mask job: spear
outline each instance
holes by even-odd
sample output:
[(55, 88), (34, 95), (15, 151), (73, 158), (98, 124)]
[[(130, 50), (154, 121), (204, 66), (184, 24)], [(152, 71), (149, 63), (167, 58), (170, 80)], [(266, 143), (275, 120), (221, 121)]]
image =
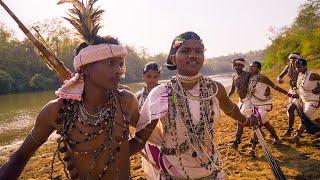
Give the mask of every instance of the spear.
[[(264, 154), (265, 155), (268, 162), (270, 166), (274, 176), (277, 180), (286, 180), (286, 178), (284, 174), (281, 169), (276, 160), (270, 151), (259, 127), (259, 125), (258, 123), (253, 126), (253, 129), (263, 150)], [(261, 118), (259, 113), (255, 107), (253, 110), (253, 115), (257, 118)]]
[(15, 21), (18, 25), (19, 27), (24, 33), (31, 41), (41, 53), (45, 59), (44, 58), (45, 61), (48, 65), (50, 67), (56, 72), (60, 80), (64, 81), (65, 80), (70, 79), (71, 75), (71, 71), (66, 68), (63, 63), (57, 56), (52, 53), (35, 37), (26, 27), (15, 15), (2, 0), (0, 0), (0, 4), (8, 13)]

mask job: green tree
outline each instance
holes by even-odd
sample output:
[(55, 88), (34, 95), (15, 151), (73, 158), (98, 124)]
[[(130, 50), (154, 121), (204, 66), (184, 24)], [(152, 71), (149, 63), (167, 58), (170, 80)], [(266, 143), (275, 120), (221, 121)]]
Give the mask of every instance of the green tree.
[(4, 94), (10, 92), (10, 91), (12, 87), (13, 80), (11, 76), (6, 71), (2, 70), (0, 70), (0, 94)]
[(55, 87), (54, 80), (50, 79), (51, 78), (46, 77), (42, 74), (35, 74), (31, 79), (29, 83), (30, 87), (34, 89), (35, 90), (39, 90), (43, 91), (53, 89), (51, 88)]

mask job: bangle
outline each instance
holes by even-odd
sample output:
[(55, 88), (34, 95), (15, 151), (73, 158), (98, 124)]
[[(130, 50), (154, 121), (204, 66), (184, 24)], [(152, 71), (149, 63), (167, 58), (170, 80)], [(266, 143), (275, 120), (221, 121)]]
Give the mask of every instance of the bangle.
[(33, 132), (34, 129), (32, 129), (30, 133), (30, 136), (33, 141), (38, 145), (43, 145), (41, 144), (45, 143), (38, 140), (34, 137)]

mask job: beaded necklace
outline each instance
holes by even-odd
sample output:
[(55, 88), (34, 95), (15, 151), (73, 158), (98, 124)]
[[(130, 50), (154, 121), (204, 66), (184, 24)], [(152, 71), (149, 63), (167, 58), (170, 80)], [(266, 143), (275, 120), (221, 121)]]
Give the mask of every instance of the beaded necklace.
[(142, 106), (144, 103), (149, 93), (149, 92), (146, 86), (143, 88), (142, 94), (138, 97), (139, 105), (139, 110), (141, 110)]
[(261, 77), (260, 73), (259, 72), (258, 74), (251, 76), (249, 80), (248, 92), (247, 97), (249, 100), (252, 96), (253, 97), (260, 101), (261, 102), (265, 102), (271, 99), (271, 96), (270, 95), (268, 96), (264, 99), (262, 99), (258, 97), (255, 95), (256, 87)]
[[(92, 179), (92, 172), (96, 164), (97, 157), (104, 152), (108, 152), (109, 156), (105, 161), (103, 170), (98, 174), (98, 179), (102, 179), (110, 166), (115, 163), (115, 159), (116, 153), (120, 152), (120, 147), (123, 141), (127, 138), (128, 132), (128, 122), (124, 114), (122, 112), (123, 123), (122, 127), (123, 131), (121, 138), (113, 140), (113, 135), (115, 124), (115, 120), (116, 106), (118, 102), (122, 111), (121, 104), (119, 100), (119, 94), (115, 94), (115, 92), (107, 92), (107, 97), (108, 101), (99, 113), (99, 116), (94, 120), (90, 120), (88, 113), (84, 112), (82, 108), (80, 108), (84, 106), (78, 102), (73, 101), (69, 100), (64, 100), (65, 107), (60, 110), (61, 116), (57, 123), (61, 124), (62, 122), (63, 126), (61, 136), (58, 140), (58, 158), (64, 153), (64, 158), (59, 158), (63, 163), (65, 172), (68, 179), (78, 178), (78, 172), (74, 173), (73, 177), (69, 177), (67, 170), (71, 171), (74, 170), (74, 166), (72, 163), (72, 159), (70, 155), (72, 154), (76, 156), (86, 155), (93, 154), (93, 159), (90, 164), (86, 179)], [(84, 143), (94, 139), (96, 137), (104, 134), (104, 140), (102, 144), (98, 148), (85, 151), (75, 151), (76, 144), (77, 145)], [(71, 130), (77, 131), (82, 135), (86, 137), (79, 141), (71, 139), (70, 134)], [(75, 122), (79, 122), (81, 125), (89, 127), (94, 131), (89, 133), (82, 130)], [(120, 172), (117, 167), (115, 169), (117, 177)], [(116, 141), (116, 148), (112, 147), (112, 142)], [(54, 159), (53, 157), (51, 177), (52, 179), (53, 167)], [(95, 117), (98, 113), (94, 115)]]
[(304, 89), (304, 85), (306, 80), (307, 80), (307, 76), (309, 75), (309, 71), (304, 72), (306, 73), (299, 73), (297, 81), (297, 88), (301, 88)]
[(240, 74), (236, 74), (234, 77), (235, 85), (236, 83), (237, 93), (240, 95), (246, 95), (248, 91), (248, 86), (250, 75), (248, 72), (244, 71), (243, 70)]
[[(168, 119), (164, 123), (164, 133), (168, 134), (172, 137), (172, 141), (175, 145), (174, 151), (172, 148), (166, 148), (164, 142), (162, 145), (161, 153), (165, 154), (169, 153), (172, 155), (177, 155), (179, 163), (186, 177), (190, 178), (186, 171), (184, 166), (180, 155), (187, 152), (190, 148), (193, 152), (191, 157), (197, 158), (198, 156), (201, 162), (200, 167), (212, 170), (212, 169), (219, 170), (219, 168), (216, 162), (215, 154), (214, 137), (214, 122), (213, 118), (214, 114), (213, 105), (214, 105), (213, 98), (217, 93), (217, 90), (214, 94), (213, 87), (214, 83), (217, 89), (217, 85), (211, 79), (203, 77), (201, 74), (199, 77), (200, 94), (198, 98), (194, 99), (200, 101), (200, 121), (197, 125), (193, 124), (193, 118), (189, 105), (188, 101), (189, 97), (186, 90), (184, 90), (180, 83), (178, 78), (174, 77), (171, 80), (166, 86), (168, 90), (169, 105), (168, 110)], [(176, 118), (178, 113), (180, 114), (182, 123), (182, 127), (179, 128), (186, 129), (183, 136), (187, 139), (184, 143), (180, 144), (178, 142), (177, 126), (177, 122)], [(212, 155), (208, 155), (209, 149), (204, 146), (205, 142), (208, 138), (211, 145), (213, 153)]]
[(198, 74), (194, 76), (189, 77), (191, 76), (185, 76), (178, 74), (176, 75), (178, 76), (176, 76), (179, 81), (185, 83), (194, 83), (198, 81), (200, 76), (202, 75), (200, 74)]

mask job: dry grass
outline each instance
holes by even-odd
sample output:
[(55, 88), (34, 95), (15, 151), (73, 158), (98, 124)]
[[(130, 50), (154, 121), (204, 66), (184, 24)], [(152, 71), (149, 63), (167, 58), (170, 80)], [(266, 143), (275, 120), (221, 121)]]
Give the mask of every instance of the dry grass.
[[(223, 115), (221, 123), (219, 127), (217, 136), (220, 146), (221, 155), (225, 161), (225, 169), (228, 179), (273, 179), (272, 173), (260, 147), (258, 145), (257, 158), (252, 158), (245, 155), (250, 147), (251, 130), (247, 128), (244, 135), (241, 143), (237, 152), (229, 148), (229, 143), (234, 139), (235, 127), (235, 123), (230, 118)], [(319, 166), (320, 168), (320, 139), (305, 133), (299, 146), (289, 139), (287, 140), (283, 140), (283, 145), (279, 146), (273, 146), (271, 141), (269, 138), (269, 133), (265, 133), (267, 141), (272, 153), (276, 158), (288, 179), (319, 179), (320, 175)], [(48, 179), (51, 168), (51, 161), (56, 144), (52, 143), (48, 143), (39, 149), (29, 162), (20, 179)], [(286, 108), (287, 102), (287, 97), (274, 91), (273, 96), (274, 107), (272, 111), (269, 115), (272, 124), (275, 128), (279, 136), (286, 130), (287, 126)], [(143, 179), (143, 171), (140, 165), (140, 155), (135, 155), (131, 161), (131, 172), (133, 179)], [(0, 164), (2, 164), (12, 150), (8, 149), (0, 153)], [(63, 174), (62, 168), (58, 165), (54, 168), (59, 174)], [(297, 118), (294, 126), (295, 130), (299, 124), (299, 120)], [(236, 97), (233, 97), (234, 102), (236, 102)], [(287, 88), (287, 86), (282, 87)]]

